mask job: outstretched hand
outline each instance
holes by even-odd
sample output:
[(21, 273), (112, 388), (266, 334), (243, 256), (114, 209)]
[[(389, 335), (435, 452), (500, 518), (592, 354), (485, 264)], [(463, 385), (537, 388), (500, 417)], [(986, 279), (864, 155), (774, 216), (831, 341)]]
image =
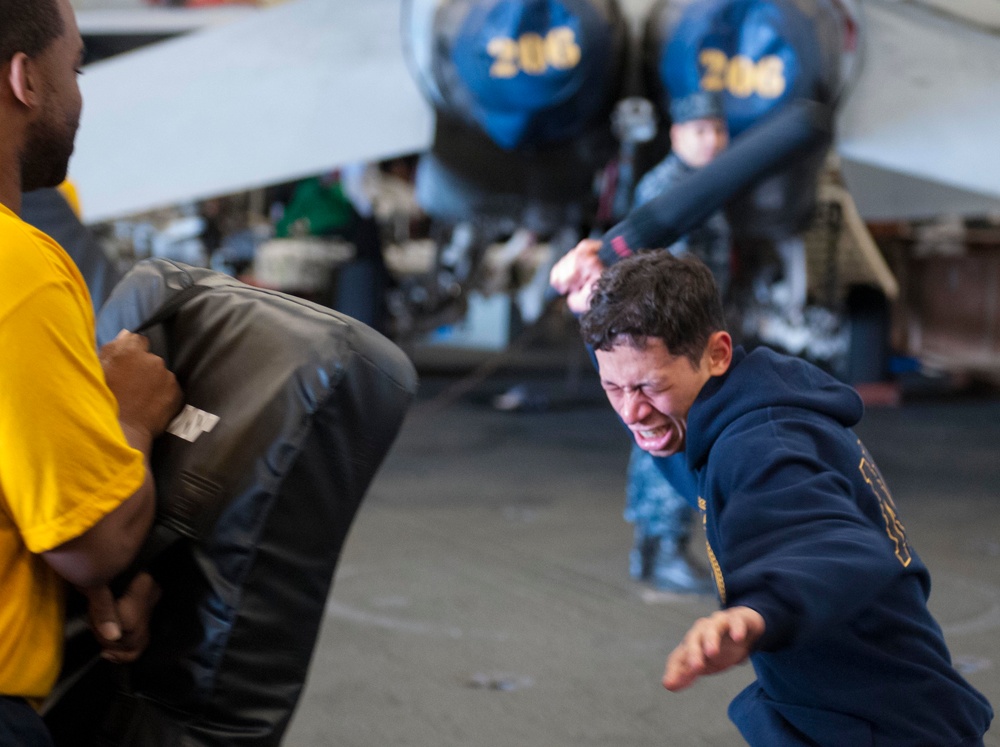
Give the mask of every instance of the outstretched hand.
[(602, 243), (599, 239), (584, 239), (554, 265), (550, 273), (550, 284), (559, 294), (567, 296), (567, 304), (574, 313), (583, 313), (589, 309), (593, 288), (605, 268), (598, 256)]
[(692, 685), (699, 677), (720, 672), (742, 663), (747, 659), (754, 645), (764, 633), (765, 623), (762, 615), (748, 607), (734, 607), (713, 613), (711, 616), (697, 620), (667, 659), (663, 682), (664, 687), (671, 691), (679, 691)]

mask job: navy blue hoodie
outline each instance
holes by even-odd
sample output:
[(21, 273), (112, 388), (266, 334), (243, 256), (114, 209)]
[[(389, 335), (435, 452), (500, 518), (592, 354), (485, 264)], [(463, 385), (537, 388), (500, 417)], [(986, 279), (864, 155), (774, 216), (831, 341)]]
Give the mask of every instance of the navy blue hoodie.
[(752, 607), (764, 617), (767, 629), (751, 658), (758, 680), (734, 700), (728, 713), (751, 745), (774, 747), (779, 745), (951, 747), (979, 744), (992, 718), (991, 705), (954, 670), (940, 628), (925, 606), (931, 584), (927, 570), (908, 542), (894, 502), (872, 459), (851, 429), (860, 419), (864, 408), (856, 392), (808, 363), (760, 348), (747, 355), (738, 347), (728, 373), (708, 381), (689, 412), (686, 454), (689, 466), (696, 474), (712, 564), (723, 605)]

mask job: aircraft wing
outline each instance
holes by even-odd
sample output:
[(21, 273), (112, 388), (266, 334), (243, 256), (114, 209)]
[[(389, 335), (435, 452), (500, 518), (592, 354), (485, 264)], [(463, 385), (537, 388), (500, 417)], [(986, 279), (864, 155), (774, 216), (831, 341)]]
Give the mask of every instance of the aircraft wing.
[[(89, 66), (81, 82), (86, 103), (71, 172), (81, 194), (85, 220), (95, 222), (160, 206), (244, 190), (301, 177), (356, 160), (368, 161), (426, 149), (431, 141), (433, 116), (406, 68), (399, 31), (401, 0), (295, 0)], [(865, 0), (861, 13), (866, 42), (860, 77), (840, 116), (838, 141), (845, 177), (864, 218), (926, 218), (948, 212), (971, 215), (1000, 211), (1000, 134), (993, 124), (1000, 119), (1000, 82), (991, 72), (1000, 68), (1000, 21), (996, 0)], [(620, 0), (633, 21), (646, 13), (653, 0)]]
[(173, 35), (225, 24), (261, 12), (256, 7), (241, 5), (225, 5), (221, 6), (199, 8), (165, 7), (89, 8), (76, 10), (76, 17), (81, 34), (85, 37), (109, 35), (143, 36)]
[(400, 41), (400, 0), (298, 0), (87, 66), (81, 81), (85, 105), (70, 175), (78, 187), (86, 222), (93, 223), (154, 208), (284, 182), (355, 161), (371, 161), (425, 149), (432, 137), (433, 116), (406, 68)]
[(993, 0), (926, 0), (920, 4), (895, 0), (865, 0), (862, 9), (865, 43), (860, 77), (840, 116), (838, 150), (842, 159), (844, 174), (861, 214), (867, 219), (932, 217), (947, 213), (974, 215), (1000, 211), (1000, 78), (1000, 5)]

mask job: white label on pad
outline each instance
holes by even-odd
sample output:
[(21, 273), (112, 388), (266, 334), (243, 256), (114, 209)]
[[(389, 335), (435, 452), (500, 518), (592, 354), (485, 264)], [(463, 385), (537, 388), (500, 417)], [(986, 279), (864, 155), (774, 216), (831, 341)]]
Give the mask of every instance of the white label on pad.
[(167, 432), (192, 443), (196, 441), (202, 434), (211, 432), (220, 419), (217, 415), (212, 414), (189, 405), (187, 405), (177, 417), (167, 426)]

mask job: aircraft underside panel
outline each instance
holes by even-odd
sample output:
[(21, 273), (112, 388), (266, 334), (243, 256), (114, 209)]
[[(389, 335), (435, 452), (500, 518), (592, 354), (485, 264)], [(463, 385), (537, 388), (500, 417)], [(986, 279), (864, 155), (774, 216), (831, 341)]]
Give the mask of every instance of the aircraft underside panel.
[(165, 206), (234, 193), (306, 177), (353, 162), (373, 161), (423, 150), (429, 145), (433, 126), (432, 112), (409, 74), (399, 40), (401, 0), (297, 0), (255, 12), (230, 23), (159, 43), (88, 66), (80, 82), (85, 104), (70, 175), (79, 188), (85, 222), (94, 223)]
[(581, 221), (583, 205), (592, 200), (594, 170), (612, 154), (610, 139), (599, 132), (588, 133), (586, 137), (545, 149), (509, 152), (502, 150), (482, 133), (461, 121), (439, 116), (431, 152), (421, 158), (416, 179), (417, 199), (423, 210), (432, 217), (449, 222), (458, 222), (471, 219), (505, 219), (526, 225), (539, 234), (548, 234), (567, 224), (575, 225)]
[(885, 219), (919, 218), (946, 213), (976, 216), (992, 211), (1000, 198), (1000, 135), (996, 124), (1000, 115), (1000, 38), (996, 31), (906, 3), (869, 0), (864, 5), (866, 52), (858, 83), (839, 120), (839, 151), (845, 159), (882, 172), (879, 192), (869, 185), (858, 195), (858, 207), (864, 216)]

